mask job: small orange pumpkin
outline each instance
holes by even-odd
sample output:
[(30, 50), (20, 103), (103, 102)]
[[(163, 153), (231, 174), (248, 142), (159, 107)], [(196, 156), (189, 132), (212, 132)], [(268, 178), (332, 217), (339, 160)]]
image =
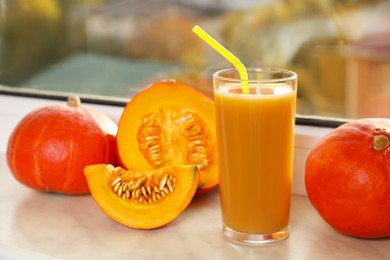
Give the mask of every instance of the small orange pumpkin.
[(68, 105), (51, 105), (32, 111), (21, 120), (14, 130), (10, 137), (7, 149), (7, 160), (10, 170), (18, 181), (29, 187), (40, 191), (55, 192), (69, 194), (89, 194), (89, 188), (83, 170), (86, 165), (101, 163), (116, 163), (115, 152), (116, 148), (115, 139), (117, 128), (116, 124), (106, 115), (94, 110), (80, 105), (80, 99), (76, 97), (68, 97)]
[(316, 210), (327, 223), (337, 230), (348, 235), (363, 238), (373, 238), (390, 237), (390, 119), (380, 118), (366, 118), (352, 121), (344, 124), (328, 133), (311, 151), (306, 161), (305, 183), (308, 197)]

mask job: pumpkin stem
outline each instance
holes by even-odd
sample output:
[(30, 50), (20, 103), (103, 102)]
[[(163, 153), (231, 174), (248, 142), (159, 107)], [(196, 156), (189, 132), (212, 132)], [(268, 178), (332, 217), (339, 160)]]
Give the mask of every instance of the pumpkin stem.
[(67, 99), (67, 105), (71, 107), (76, 107), (80, 106), (81, 102), (80, 98), (76, 96), (69, 96)]
[(381, 151), (389, 147), (390, 143), (389, 139), (386, 135), (382, 134), (378, 134), (380, 135), (375, 135), (373, 139), (373, 148), (378, 151)]
[(170, 79), (166, 79), (162, 80), (162, 82), (171, 83), (176, 83), (176, 79), (168, 78)]

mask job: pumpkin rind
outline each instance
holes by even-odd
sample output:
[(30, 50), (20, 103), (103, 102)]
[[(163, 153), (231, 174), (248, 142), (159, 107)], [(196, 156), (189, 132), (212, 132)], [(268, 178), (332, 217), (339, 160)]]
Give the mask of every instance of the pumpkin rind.
[(337, 230), (348, 235), (363, 238), (371, 238), (390, 237), (390, 148), (386, 139), (390, 139), (390, 119), (377, 118), (373, 119), (361, 119), (347, 123), (332, 131), (321, 140), (312, 150), (306, 163), (305, 183), (308, 197), (315, 208), (325, 221)]
[[(207, 152), (208, 163), (207, 167), (201, 167), (198, 163), (200, 174), (198, 194), (204, 192), (217, 186), (219, 182), (217, 163), (216, 141), (215, 118), (214, 105), (212, 100), (199, 92), (185, 85), (174, 82), (158, 82), (153, 84), (148, 88), (137, 95), (127, 104), (119, 121), (117, 139), (118, 159), (123, 167), (141, 170), (151, 169), (155, 169), (162, 166), (181, 164), (197, 164), (188, 159), (188, 149), (184, 146), (188, 144), (180, 129), (180, 123), (174, 123), (172, 117), (177, 114), (187, 111), (199, 119), (202, 125), (202, 130), (207, 136), (207, 140), (204, 140)], [(160, 118), (159, 124), (164, 140), (161, 144), (168, 150), (161, 165), (154, 165), (146, 158), (145, 153), (140, 149), (139, 131), (147, 115), (154, 115)]]
[(125, 226), (137, 229), (154, 229), (165, 225), (177, 218), (182, 211), (189, 205), (196, 191), (198, 183), (198, 174), (196, 166), (185, 165), (164, 167), (156, 170), (148, 171), (147, 174), (152, 175), (157, 172), (163, 172), (166, 168), (174, 171), (178, 180), (174, 190), (160, 201), (150, 204), (145, 205), (140, 203), (128, 201), (122, 198), (112, 191), (110, 185), (110, 181), (113, 173), (107, 170), (107, 165), (102, 164), (87, 166), (84, 170), (93, 198), (99, 206), (109, 217)]
[(7, 161), (10, 169), (16, 179), (23, 184), (29, 187), (40, 191), (70, 194), (89, 194), (89, 189), (82, 170), (86, 165), (100, 163), (116, 163), (115, 149), (116, 151), (115, 137), (117, 126), (109, 117), (99, 112), (82, 106), (56, 105), (50, 105), (33, 111), (26, 115), (15, 128), (9, 139), (7, 150)]

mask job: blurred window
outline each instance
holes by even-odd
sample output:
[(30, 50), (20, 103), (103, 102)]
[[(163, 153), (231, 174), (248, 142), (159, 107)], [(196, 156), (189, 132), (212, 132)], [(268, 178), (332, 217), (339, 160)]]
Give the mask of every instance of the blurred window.
[(359, 118), (364, 117), (390, 117), (390, 1), (373, 0), (348, 0), (338, 1), (304, 0), (300, 1), (286, 0), (158, 0), (0, 0), (0, 92), (22, 91), (41, 93), (75, 93), (98, 96), (108, 100), (118, 98), (127, 100), (156, 80), (172, 78), (191, 86), (212, 97), (211, 75), (215, 70), (232, 66), (190, 31), (194, 25), (198, 24), (239, 57), (246, 66), (281, 67), (295, 71), (299, 74), (298, 114), (303, 117)]

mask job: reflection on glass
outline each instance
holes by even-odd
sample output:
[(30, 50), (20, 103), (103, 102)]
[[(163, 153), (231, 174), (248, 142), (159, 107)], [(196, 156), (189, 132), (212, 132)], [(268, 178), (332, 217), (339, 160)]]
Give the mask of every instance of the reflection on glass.
[(156, 80), (172, 78), (194, 87), (212, 97), (211, 72), (232, 66), (196, 37), (191, 30), (194, 25), (198, 24), (239, 57), (247, 67), (281, 67), (298, 72), (299, 78), (297, 113), (301, 114), (349, 118), (381, 116), (390, 118), (390, 109), (387, 103), (390, 98), (389, 82), (390, 76), (390, 3), (384, 0), (368, 1), (349, 0), (343, 1), (321, 1), (315, 0), (293, 1), (264, 0), (260, 1), (205, 0), (32, 0), (0, 0), (0, 84), (6, 86), (55, 91), (80, 93), (129, 98)]

